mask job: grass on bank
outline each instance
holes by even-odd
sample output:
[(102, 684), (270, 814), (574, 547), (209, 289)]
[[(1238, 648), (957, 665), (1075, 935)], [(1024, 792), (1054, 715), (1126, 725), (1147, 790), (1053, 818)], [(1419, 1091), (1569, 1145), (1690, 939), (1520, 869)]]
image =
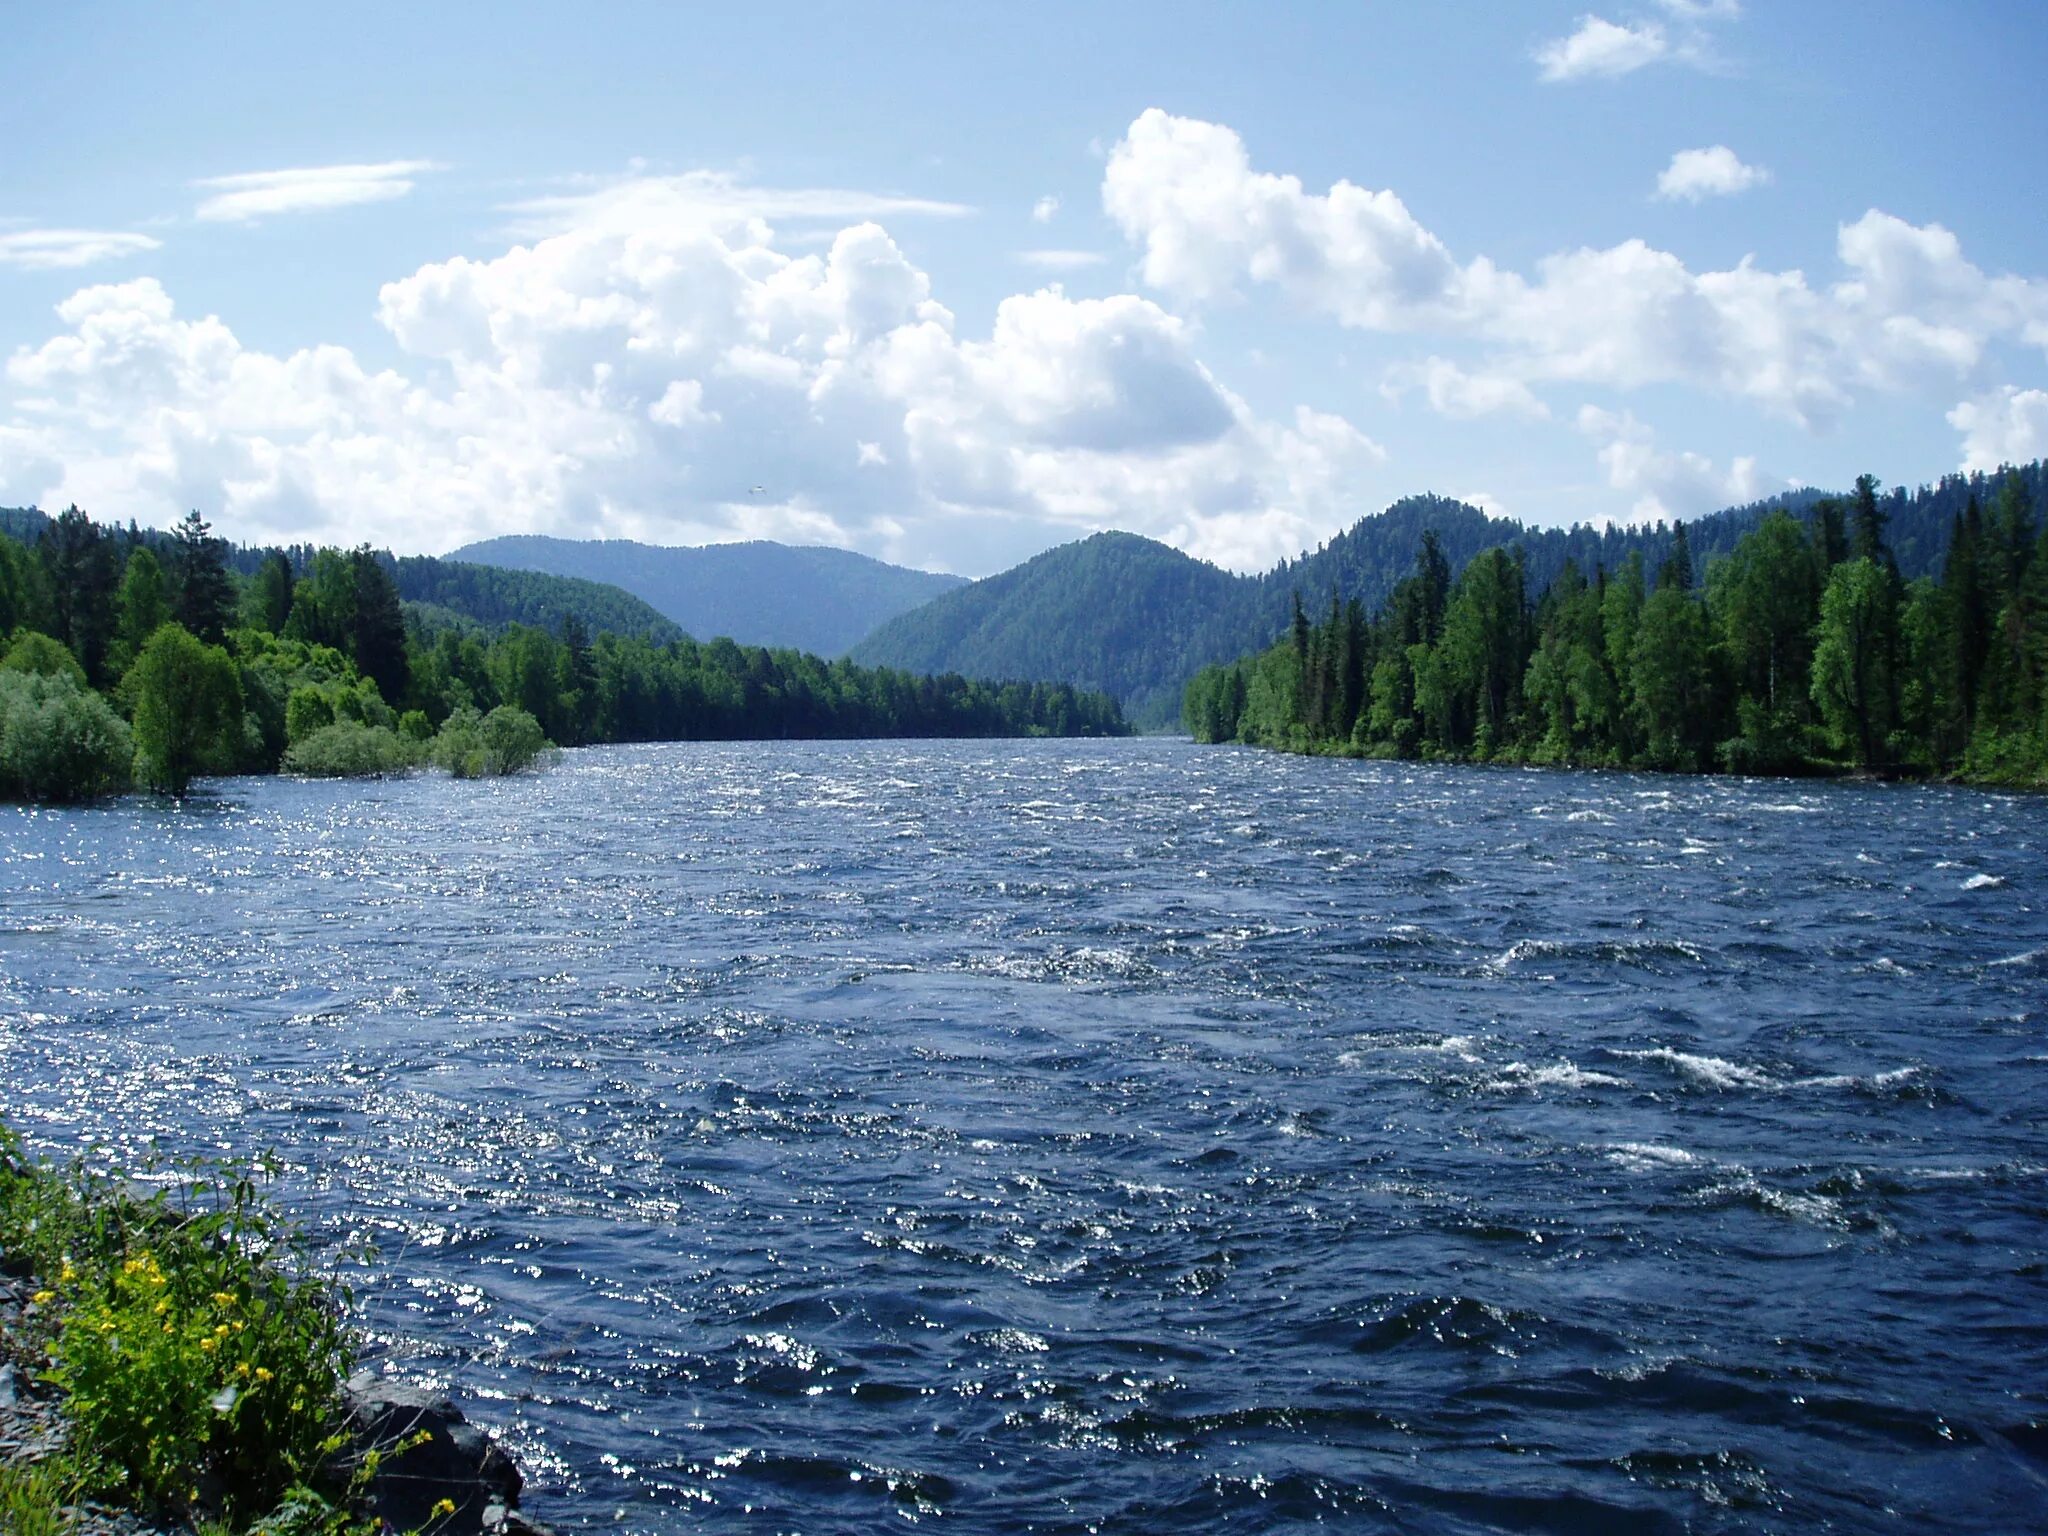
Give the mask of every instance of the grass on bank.
[(37, 1277), (29, 1317), (35, 1344), (48, 1351), (47, 1379), (60, 1390), (67, 1435), (63, 1455), (35, 1464), (0, 1467), (0, 1527), (28, 1536), (68, 1529), (68, 1508), (84, 1497), (189, 1522), (203, 1535), (345, 1536), (375, 1529), (349, 1514), (378, 1453), (349, 1462), (341, 1433), (341, 1386), (355, 1355), (344, 1288), (310, 1262), (303, 1238), (260, 1190), (256, 1172), (193, 1164), (148, 1193), (77, 1166), (64, 1170), (27, 1158), (16, 1134), (0, 1125), (0, 1251), (9, 1269)]

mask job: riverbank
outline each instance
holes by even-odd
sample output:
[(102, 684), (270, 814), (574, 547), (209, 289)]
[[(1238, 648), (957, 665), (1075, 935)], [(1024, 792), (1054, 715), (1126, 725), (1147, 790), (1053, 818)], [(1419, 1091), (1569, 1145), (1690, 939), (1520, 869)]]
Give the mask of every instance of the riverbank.
[(544, 1536), (516, 1510), (523, 1479), (507, 1455), (443, 1396), (355, 1369), (358, 1341), (347, 1323), (347, 1290), (308, 1256), (300, 1232), (261, 1196), (253, 1172), (193, 1164), (148, 1187), (36, 1161), (0, 1126), (0, 1526), (14, 1536), (215, 1536), (370, 1536), (387, 1531)]
[(1205, 741), (1195, 738), (1198, 745), (1247, 747), (1292, 756), (1469, 767), (1533, 768), (1599, 773), (1670, 773), (1689, 778), (1729, 778), (1801, 782), (1888, 783), (1942, 785), (1982, 789), (2048, 792), (2048, 771), (2020, 767), (2008, 771), (1927, 773), (1899, 765), (1881, 769), (1815, 762), (1774, 771), (1656, 767), (1567, 758), (1512, 747), (1486, 756), (1438, 752), (1404, 755), (1390, 748), (1367, 746), (1350, 740), (1278, 741)]

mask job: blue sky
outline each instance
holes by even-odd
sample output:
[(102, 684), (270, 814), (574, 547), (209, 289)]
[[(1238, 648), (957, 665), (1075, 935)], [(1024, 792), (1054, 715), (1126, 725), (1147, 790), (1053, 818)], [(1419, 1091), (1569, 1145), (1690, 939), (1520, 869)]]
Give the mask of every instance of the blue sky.
[(196, 505), (235, 539), (376, 543), (433, 553), (491, 533), (827, 542), (975, 576), (1101, 527), (1131, 528), (1240, 569), (1264, 567), (1414, 490), (1464, 496), (1538, 524), (1696, 514), (1800, 483), (1909, 482), (2048, 453), (2048, 243), (2035, 206), (2048, 155), (2048, 24), (2036, 5), (1894, 6), (1647, 0), (1631, 5), (947, 7), (363, 6), (324, 16), (282, 7), (51, 7), (10, 13), (0, 142), (0, 504), (82, 505), (103, 518), (165, 524)]

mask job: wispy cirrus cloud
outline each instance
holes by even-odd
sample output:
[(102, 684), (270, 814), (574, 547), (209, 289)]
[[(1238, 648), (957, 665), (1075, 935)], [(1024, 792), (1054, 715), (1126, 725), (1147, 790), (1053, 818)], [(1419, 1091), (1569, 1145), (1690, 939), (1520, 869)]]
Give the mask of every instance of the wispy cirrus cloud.
[(1025, 265), (1044, 271), (1059, 272), (1081, 270), (1104, 263), (1108, 257), (1102, 252), (1076, 249), (1031, 249), (1018, 252), (1017, 259)]
[(136, 255), (159, 249), (162, 243), (152, 237), (134, 232), (35, 228), (0, 232), (0, 265), (42, 270), (76, 268), (101, 261)]
[(977, 211), (969, 204), (902, 194), (849, 188), (781, 188), (755, 185), (725, 171), (698, 170), (675, 175), (631, 175), (584, 189), (523, 200), (503, 207), (512, 217), (510, 233), (519, 239), (539, 239), (574, 231), (699, 227), (728, 228), (750, 220), (839, 223), (895, 217), (963, 218)]
[(444, 168), (427, 159), (394, 161), (290, 168), (202, 178), (191, 185), (210, 194), (195, 209), (197, 219), (210, 222), (251, 222), (268, 216), (314, 211), (394, 200), (412, 192), (418, 176)]

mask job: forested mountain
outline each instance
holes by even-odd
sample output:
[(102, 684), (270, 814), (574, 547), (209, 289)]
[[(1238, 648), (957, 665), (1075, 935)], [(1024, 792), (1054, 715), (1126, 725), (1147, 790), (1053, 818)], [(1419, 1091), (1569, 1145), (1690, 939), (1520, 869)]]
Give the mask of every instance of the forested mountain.
[[(634, 598), (591, 582), (424, 559), (397, 561), (368, 547), (233, 552), (195, 510), (170, 534), (100, 525), (75, 507), (35, 523), (33, 541), (0, 534), (0, 800), (69, 801), (117, 792), (132, 782), (178, 794), (199, 774), (279, 771), (342, 775), (402, 772), (429, 760), (459, 776), (512, 771), (535, 760), (548, 744), (720, 739), (1124, 734), (1116, 700), (1061, 684), (919, 676), (717, 639), (699, 646)], [(592, 597), (634, 620), (634, 632), (588, 625), (578, 609)], [(404, 605), (401, 579), (434, 601)], [(492, 623), (454, 616), (456, 603)]]
[(1424, 527), (1414, 565), (1376, 612), (1332, 596), (1318, 625), (1295, 597), (1286, 634), (1267, 650), (1198, 673), (1185, 692), (1185, 721), (1195, 738), (1334, 754), (1781, 774), (1836, 771), (1959, 775), (2004, 784), (2048, 781), (2048, 541), (2037, 515), (2037, 465), (1966, 489), (1942, 543), (1938, 570), (1909, 576), (1891, 538), (1895, 517), (1904, 536), (1924, 537), (1923, 516), (1939, 499), (1883, 497), (1867, 475), (1847, 500), (1817, 499), (1804, 517), (1771, 510), (1700, 574), (1685, 528), (1671, 533), (1668, 556), (1652, 570), (1637, 551), (1590, 576), (1570, 560), (1539, 590), (1521, 545), (1481, 551), (1455, 579), (1435, 529)]
[(981, 677), (1006, 676), (1066, 680), (1119, 697), (1139, 724), (1165, 722), (1178, 710), (1180, 683), (1202, 660), (1235, 654), (1258, 629), (1252, 584), (1153, 540), (1112, 531), (1048, 551), (1010, 570), (947, 594), (889, 623), (853, 649), (855, 661), (922, 671), (926, 658), (946, 657), (945, 670)]
[(433, 628), (435, 618), (445, 614), (473, 621), (490, 630), (516, 623), (558, 632), (572, 616), (588, 631), (632, 636), (663, 644), (682, 637), (683, 631), (640, 598), (598, 581), (425, 556), (406, 556), (392, 561), (392, 571), (402, 600)]
[(32, 543), (38, 538), (49, 519), (39, 509), (0, 508), (0, 534), (27, 543)]
[(846, 550), (760, 541), (688, 548), (655, 546), (625, 540), (583, 541), (537, 536), (508, 536), (478, 542), (453, 552), (450, 559), (521, 571), (544, 572), (608, 583), (645, 601), (686, 632), (703, 640), (724, 635), (742, 644), (792, 647), (828, 657), (842, 655), (879, 625), (963, 584), (963, 578), (906, 569)]
[[(1177, 718), (1181, 688), (1200, 667), (1265, 647), (1286, 627), (1296, 593), (1317, 613), (1333, 595), (1376, 610), (1410, 571), (1423, 533), (1432, 530), (1453, 579), (1485, 549), (1518, 548), (1529, 591), (1546, 589), (1569, 563), (1590, 577), (1638, 555), (1653, 572), (1671, 559), (1677, 526), (1533, 528), (1453, 500), (1425, 495), (1405, 498), (1312, 551), (1257, 576), (1235, 576), (1136, 535), (1101, 535), (1052, 550), (1011, 571), (966, 586), (883, 626), (852, 650), (865, 663), (989, 676), (1059, 679), (1113, 691), (1139, 726), (1154, 729)], [(1972, 496), (1988, 502), (1995, 477), (1948, 476), (1935, 485), (1878, 493), (1877, 503), (1900, 574), (1906, 581), (1936, 572), (1954, 520)], [(1806, 516), (1824, 493), (1806, 489), (1693, 520), (1685, 528), (1696, 582), (1774, 509)], [(2048, 504), (2048, 464), (2037, 462), (2011, 472), (2040, 504)]]
[[(636, 636), (661, 645), (682, 637), (682, 630), (641, 599), (598, 581), (422, 556), (393, 557), (384, 551), (373, 556), (393, 577), (408, 615), (434, 630), (471, 624), (493, 632), (515, 623), (557, 631), (572, 617), (588, 632)], [(309, 544), (277, 549), (217, 541), (225, 566), (238, 577), (253, 580), (274, 557), (282, 557), (294, 579), (311, 569), (317, 550)], [(34, 547), (56, 520), (37, 509), (0, 509), (0, 535)], [(147, 548), (163, 560), (176, 552), (176, 534), (130, 525), (106, 529), (126, 549)]]

